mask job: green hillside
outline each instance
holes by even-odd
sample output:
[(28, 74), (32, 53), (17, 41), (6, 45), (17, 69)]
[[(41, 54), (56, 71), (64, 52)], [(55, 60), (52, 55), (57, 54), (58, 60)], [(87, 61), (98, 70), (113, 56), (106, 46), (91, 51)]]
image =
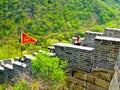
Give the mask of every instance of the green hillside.
[(106, 27), (111, 27), (120, 28), (120, 0), (0, 0), (0, 55), (1, 53), (0, 59), (4, 58), (13, 57), (17, 55), (19, 56), (20, 54), (20, 42), (19, 44), (20, 39), (20, 35), (21, 31), (24, 31), (39, 41), (36, 43), (37, 47), (31, 44), (32, 45), (24, 45), (23, 50), (28, 49), (31, 51), (36, 49), (45, 48), (49, 45), (51, 45), (56, 42), (62, 41), (63, 42), (67, 42), (67, 43), (71, 42), (71, 37), (76, 35), (81, 34), (87, 30), (93, 30), (102, 32), (105, 26)]

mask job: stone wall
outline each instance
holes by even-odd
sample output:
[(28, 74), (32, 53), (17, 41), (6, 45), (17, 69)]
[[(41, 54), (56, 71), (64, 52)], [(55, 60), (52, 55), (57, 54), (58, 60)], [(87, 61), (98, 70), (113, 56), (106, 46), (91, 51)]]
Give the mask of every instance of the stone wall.
[(81, 42), (81, 46), (94, 47), (96, 46), (95, 41), (95, 37), (98, 36), (102, 36), (104, 34), (102, 33), (94, 32), (90, 31), (86, 31), (88, 32), (85, 32), (85, 37), (83, 41)]
[[(68, 61), (68, 65), (67, 69), (73, 71), (72, 73), (72, 77), (69, 77), (67, 80), (69, 89), (74, 90), (114, 90), (120, 90), (120, 33), (120, 29), (106, 28), (104, 33), (86, 32), (85, 39), (82, 41), (80, 46), (77, 46), (69, 44), (65, 44), (61, 43), (55, 44), (55, 52), (57, 56), (63, 60), (67, 60)], [(118, 66), (116, 68), (116, 62), (118, 62)], [(81, 71), (85, 72), (84, 73), (81, 73), (80, 72)], [(74, 73), (76, 72), (75, 71), (79, 72), (80, 73)], [(115, 74), (114, 71), (114, 66), (115, 68)], [(89, 72), (86, 74), (84, 74), (86, 72)], [(118, 57), (119, 55), (119, 58), (116, 57)]]
[(77, 46), (70, 44), (59, 43), (54, 45), (55, 47), (55, 51), (57, 56), (59, 56), (59, 58), (63, 60), (67, 60), (69, 64), (67, 67), (67, 69), (69, 69), (71, 71), (80, 71), (91, 72), (93, 61), (94, 48), (82, 46)]
[(115, 37), (116, 38), (120, 38), (120, 29), (114, 28), (105, 28), (105, 31), (104, 36)]
[(115, 68), (115, 72), (113, 77), (110, 83), (109, 90), (120, 90), (120, 70), (116, 64)]
[[(29, 55), (23, 57), (25, 58), (21, 61), (20, 59), (14, 59), (0, 60), (0, 84), (6, 82), (12, 82), (12, 79), (15, 78), (20, 77), (23, 73), (27, 75), (30, 75), (31, 71), (31, 66), (30, 61), (35, 57), (31, 56), (27, 56)], [(17, 61), (18, 60), (20, 61)]]
[(112, 78), (109, 88), (109, 90), (120, 90), (120, 54), (119, 52), (118, 59), (118, 63), (117, 61), (114, 69), (114, 76)]
[[(34, 71), (32, 71), (31, 66), (31, 60), (34, 60), (36, 55), (40, 54), (38, 53), (42, 54), (46, 54), (45, 51), (39, 50), (38, 52), (34, 52), (33, 55), (24, 55), (22, 59), (18, 58), (20, 57), (15, 57), (14, 59), (10, 59), (0, 60), (0, 84), (4, 83), (8, 83), (15, 82), (15, 80), (13, 79), (18, 78), (22, 79), (24, 78), (28, 80), (31, 80), (32, 76), (33, 78)], [(55, 53), (53, 53), (47, 52), (48, 55), (52, 57), (56, 56), (55, 55)], [(53, 47), (52, 49), (54, 49)]]
[[(80, 46), (78, 46), (67, 44), (60, 44), (62, 43), (55, 44), (55, 52), (58, 57), (62, 59), (68, 60), (69, 65), (68, 65), (70, 68), (71, 69), (79, 71), (80, 70), (87, 72), (91, 72), (90, 69), (93, 68), (109, 70), (114, 70), (114, 67), (117, 60), (117, 57), (120, 51), (120, 37), (119, 39), (120, 30), (118, 29), (106, 28), (104, 33), (88, 32), (86, 32), (85, 39), (82, 41)], [(89, 50), (87, 49), (88, 47), (89, 49)], [(90, 70), (87, 70), (88, 69)]]
[[(68, 77), (66, 81), (67, 81), (67, 86), (69, 90), (108, 90), (110, 83), (113, 73), (113, 72), (104, 71), (100, 70), (94, 70), (93, 74), (85, 73), (86, 72), (82, 72), (78, 71), (80, 72), (75, 72), (73, 76), (74, 77)], [(111, 90), (115, 90), (117, 89), (113, 89)]]
[(95, 52), (96, 50), (94, 57), (94, 62), (93, 66), (94, 68), (98, 68), (110, 70), (114, 70), (114, 67), (116, 63), (117, 59), (120, 49), (120, 38), (116, 38), (103, 36), (96, 36), (95, 38), (96, 46), (95, 50), (96, 48)]

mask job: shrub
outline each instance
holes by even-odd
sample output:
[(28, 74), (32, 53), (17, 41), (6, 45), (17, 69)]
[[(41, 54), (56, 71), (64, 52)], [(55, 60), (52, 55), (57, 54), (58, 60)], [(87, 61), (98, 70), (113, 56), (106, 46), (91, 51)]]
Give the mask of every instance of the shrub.
[(0, 90), (5, 90), (5, 85), (0, 85)]
[(29, 83), (27, 82), (28, 81), (22, 80), (20, 81), (13, 86), (13, 90), (29, 90)]
[(66, 65), (66, 61), (60, 61), (60, 59), (56, 57), (50, 57), (49, 55), (45, 54), (39, 54), (36, 58), (36, 59), (32, 61), (32, 67), (35, 72), (36, 72), (36, 76), (39, 77), (39, 76), (44, 80), (50, 80), (54, 81), (61, 82), (65, 80), (65, 73), (63, 69), (64, 69)]

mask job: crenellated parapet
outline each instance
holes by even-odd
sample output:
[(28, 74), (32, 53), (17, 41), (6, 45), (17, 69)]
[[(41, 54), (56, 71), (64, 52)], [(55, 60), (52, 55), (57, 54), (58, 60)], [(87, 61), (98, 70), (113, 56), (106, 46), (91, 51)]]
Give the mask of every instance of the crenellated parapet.
[(31, 71), (31, 60), (35, 58), (34, 57), (29, 55), (25, 55), (23, 60), (21, 60), (18, 58), (12, 59), (0, 60), (0, 83), (9, 82), (11, 82), (12, 78), (16, 78), (21, 76), (21, 74), (24, 74), (22, 73), (29, 75), (30, 75)]

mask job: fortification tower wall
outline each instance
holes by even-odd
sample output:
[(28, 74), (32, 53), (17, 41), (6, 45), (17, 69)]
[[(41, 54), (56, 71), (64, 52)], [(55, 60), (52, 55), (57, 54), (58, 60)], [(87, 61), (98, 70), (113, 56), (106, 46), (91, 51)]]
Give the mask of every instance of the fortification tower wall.
[[(59, 44), (61, 43), (55, 44), (55, 51), (57, 56), (62, 59), (68, 60), (69, 65), (67, 66), (71, 66), (73, 70), (81, 70), (86, 72), (88, 68), (91, 69), (91, 68), (95, 68), (109, 70), (114, 70), (114, 67), (117, 60), (117, 57), (120, 51), (120, 31), (119, 29), (107, 28), (106, 28), (104, 33), (90, 32), (86, 32), (85, 39), (81, 42), (81, 46), (78, 46), (66, 44)], [(86, 49), (89, 48), (90, 50)], [(84, 49), (82, 48), (83, 46), (84, 48)], [(76, 61), (77, 65), (75, 63)], [(91, 63), (88, 63), (89, 62)], [(84, 68), (86, 69), (83, 69)]]
[(106, 70), (108, 69), (109, 70), (114, 70), (114, 67), (117, 61), (117, 59), (120, 49), (120, 38), (116, 38), (103, 36), (96, 36), (95, 38), (96, 48), (95, 46), (96, 51), (95, 49), (94, 61), (93, 66), (95, 68), (107, 69)]

